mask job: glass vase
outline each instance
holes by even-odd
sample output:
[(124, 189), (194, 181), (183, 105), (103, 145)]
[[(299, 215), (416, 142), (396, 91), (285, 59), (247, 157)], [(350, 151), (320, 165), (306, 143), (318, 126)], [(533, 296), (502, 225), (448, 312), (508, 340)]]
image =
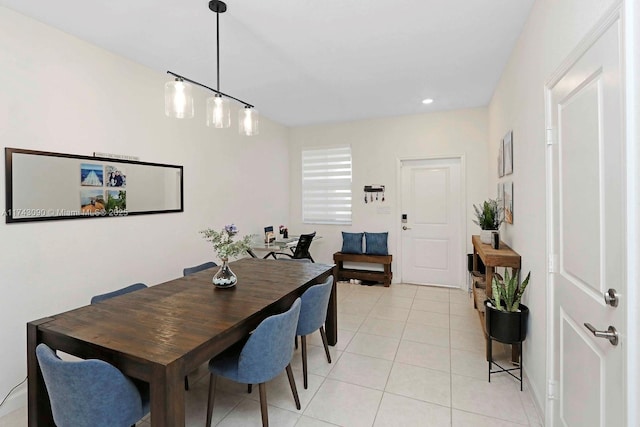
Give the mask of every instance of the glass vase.
[(228, 262), (228, 258), (221, 259), (223, 263), (219, 269), (213, 277), (212, 281), (215, 286), (219, 288), (230, 288), (236, 285), (237, 277), (230, 268)]

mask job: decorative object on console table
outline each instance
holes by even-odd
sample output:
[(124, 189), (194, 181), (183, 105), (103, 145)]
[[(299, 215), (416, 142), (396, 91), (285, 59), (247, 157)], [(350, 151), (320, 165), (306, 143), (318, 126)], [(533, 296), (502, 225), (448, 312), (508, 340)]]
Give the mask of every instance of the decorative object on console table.
[(492, 248), (495, 249), (499, 249), (500, 247), (500, 237), (499, 232), (492, 232)]
[(233, 242), (233, 237), (237, 234), (238, 230), (234, 224), (227, 225), (220, 231), (210, 229), (202, 230), (201, 232), (206, 240), (212, 243), (218, 257), (223, 263), (220, 268), (213, 277), (212, 281), (215, 286), (219, 288), (230, 288), (236, 285), (237, 281), (237, 277), (229, 267), (228, 262), (229, 258), (235, 257), (247, 251), (251, 248), (251, 242), (254, 237), (253, 235), (247, 235), (237, 241)]
[[(529, 310), (525, 305), (521, 304), (521, 299), (530, 279), (530, 271), (522, 283), (518, 283), (518, 273), (513, 271), (511, 277), (505, 267), (505, 275), (504, 280), (497, 274), (493, 275), (492, 290), (493, 298), (485, 300), (485, 322), (487, 337), (488, 364), (489, 382), (493, 373), (505, 372), (519, 380), (522, 392), (522, 353), (521, 348), (522, 342), (526, 339)], [(492, 360), (492, 339), (507, 344), (517, 345), (519, 355), (518, 368), (505, 368)], [(520, 377), (517, 377), (510, 372), (514, 370), (520, 370)], [(498, 370), (492, 371), (492, 365), (497, 365)]]
[(494, 199), (490, 199), (484, 202), (480, 207), (473, 205), (476, 217), (477, 218), (472, 221), (481, 227), (482, 231), (480, 235), (481, 241), (486, 244), (491, 244), (491, 240), (492, 232), (497, 232), (504, 219), (503, 216), (503, 209), (498, 200)]

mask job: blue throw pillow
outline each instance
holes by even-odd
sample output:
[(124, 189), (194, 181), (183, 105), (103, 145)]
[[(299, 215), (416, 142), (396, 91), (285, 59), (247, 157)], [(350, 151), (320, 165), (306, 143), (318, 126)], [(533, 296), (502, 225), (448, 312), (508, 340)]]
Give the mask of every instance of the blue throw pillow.
[(388, 255), (388, 245), (387, 247), (388, 232), (380, 233), (369, 233), (365, 232), (366, 248), (366, 254), (373, 255)]
[(362, 242), (364, 233), (352, 233), (342, 232), (343, 242), (341, 253), (362, 254)]

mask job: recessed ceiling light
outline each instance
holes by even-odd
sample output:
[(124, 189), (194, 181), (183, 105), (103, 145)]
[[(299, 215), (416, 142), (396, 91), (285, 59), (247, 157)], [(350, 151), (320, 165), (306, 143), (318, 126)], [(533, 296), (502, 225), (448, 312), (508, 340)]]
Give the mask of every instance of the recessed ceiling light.
[(434, 102), (434, 100), (430, 98), (429, 98), (422, 100), (422, 103), (426, 105), (430, 104)]

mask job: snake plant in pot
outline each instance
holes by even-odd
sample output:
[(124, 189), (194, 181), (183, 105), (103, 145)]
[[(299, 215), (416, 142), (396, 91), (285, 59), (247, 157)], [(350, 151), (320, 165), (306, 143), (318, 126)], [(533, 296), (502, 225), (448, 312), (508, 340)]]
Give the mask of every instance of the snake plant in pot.
[(530, 271), (523, 282), (519, 282), (517, 273), (510, 274), (505, 267), (504, 280), (499, 274), (494, 274), (492, 282), (492, 298), (485, 301), (485, 318), (487, 334), (492, 338), (498, 341), (510, 344), (522, 342), (526, 338), (529, 309), (525, 305), (521, 304), (521, 299), (530, 279)]
[(472, 221), (476, 224), (479, 225), (482, 231), (480, 235), (481, 240), (483, 243), (490, 244), (492, 232), (497, 232), (504, 219), (503, 214), (503, 208), (500, 204), (498, 199), (490, 199), (483, 202), (483, 204), (479, 206), (473, 205), (476, 218)]

